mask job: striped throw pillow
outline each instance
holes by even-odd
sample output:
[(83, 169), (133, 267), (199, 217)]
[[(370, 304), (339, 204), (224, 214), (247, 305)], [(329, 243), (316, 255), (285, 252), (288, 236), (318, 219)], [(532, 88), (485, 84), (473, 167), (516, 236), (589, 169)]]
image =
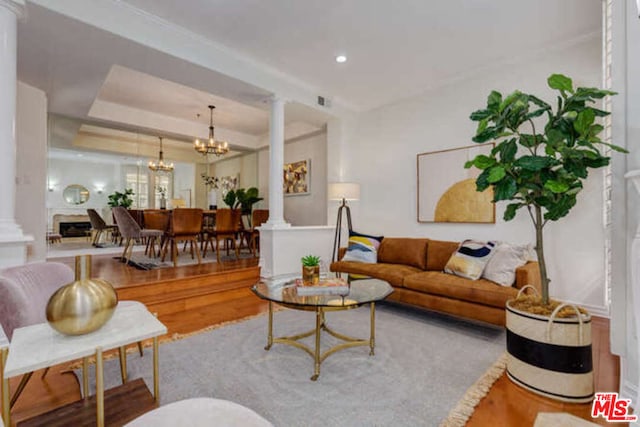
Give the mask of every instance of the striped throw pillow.
[(366, 263), (377, 263), (377, 251), (384, 236), (372, 236), (350, 231), (349, 236), (349, 242), (347, 250), (341, 261), (352, 261)]
[(482, 242), (471, 240), (465, 240), (460, 245), (455, 253), (451, 257), (447, 263), (444, 270), (445, 272), (473, 280), (480, 278), (487, 263), (494, 253), (496, 245), (494, 241)]

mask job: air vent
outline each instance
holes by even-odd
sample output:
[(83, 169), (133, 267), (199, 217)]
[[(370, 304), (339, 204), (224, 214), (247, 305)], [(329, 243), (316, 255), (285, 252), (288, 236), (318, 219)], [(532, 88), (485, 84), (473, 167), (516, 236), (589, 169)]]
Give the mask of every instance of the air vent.
[(318, 96), (317, 99), (318, 106), (319, 105), (328, 108), (332, 107), (331, 106), (331, 100), (322, 96)]

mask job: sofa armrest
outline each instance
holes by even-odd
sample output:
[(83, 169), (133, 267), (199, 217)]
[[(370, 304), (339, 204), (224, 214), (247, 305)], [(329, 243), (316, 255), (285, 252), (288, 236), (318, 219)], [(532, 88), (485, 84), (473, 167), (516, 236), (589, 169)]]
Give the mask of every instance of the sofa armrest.
[(520, 289), (527, 285), (533, 286), (538, 292), (541, 296), (541, 283), (540, 278), (539, 265), (537, 261), (531, 261), (523, 266), (516, 269), (516, 281), (514, 285), (515, 288)]

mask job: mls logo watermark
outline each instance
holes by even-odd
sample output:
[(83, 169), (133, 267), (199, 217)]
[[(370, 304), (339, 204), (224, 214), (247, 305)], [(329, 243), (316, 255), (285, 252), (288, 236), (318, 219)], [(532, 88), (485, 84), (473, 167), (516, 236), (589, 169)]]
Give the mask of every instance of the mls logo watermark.
[(603, 393), (596, 393), (591, 412), (591, 417), (596, 418), (601, 416), (609, 422), (634, 422), (638, 420), (638, 415), (629, 415), (631, 400), (629, 399), (620, 399), (617, 392), (607, 392)]

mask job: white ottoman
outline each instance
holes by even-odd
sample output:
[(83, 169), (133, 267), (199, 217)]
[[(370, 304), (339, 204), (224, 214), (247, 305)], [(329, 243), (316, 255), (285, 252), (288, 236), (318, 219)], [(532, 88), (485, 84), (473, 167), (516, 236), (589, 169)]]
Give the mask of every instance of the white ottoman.
[(146, 413), (128, 423), (125, 427), (137, 427), (152, 426), (156, 427), (171, 426), (210, 427), (214, 426), (227, 427), (274, 427), (271, 423), (252, 410), (241, 405), (225, 400), (209, 398), (194, 398), (171, 403)]

